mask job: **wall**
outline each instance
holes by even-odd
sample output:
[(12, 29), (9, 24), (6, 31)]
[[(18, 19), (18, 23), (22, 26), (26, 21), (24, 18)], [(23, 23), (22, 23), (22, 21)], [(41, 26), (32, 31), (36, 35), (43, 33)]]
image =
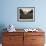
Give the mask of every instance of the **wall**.
[[(31, 27), (29, 28), (34, 27), (32, 28), (36, 27), (40, 27), (38, 26), (46, 28), (46, 20), (45, 22), (46, 18), (46, 4), (45, 6), (46, 2), (45, 0), (2, 0), (0, 1), (1, 3), (1, 9), (0, 22), (0, 26), (1, 24), (6, 26), (10, 24), (12, 24), (17, 28), (27, 28)], [(17, 19), (17, 7), (35, 7), (35, 22), (18, 22)]]

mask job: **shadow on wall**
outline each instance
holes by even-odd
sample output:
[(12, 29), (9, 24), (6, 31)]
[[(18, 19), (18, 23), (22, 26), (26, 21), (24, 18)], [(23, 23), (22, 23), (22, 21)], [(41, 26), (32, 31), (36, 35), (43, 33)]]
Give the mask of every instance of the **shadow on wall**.
[(6, 31), (6, 29), (4, 31), (4, 28), (6, 28), (5, 25), (4, 24), (0, 24), (0, 43), (2, 43), (2, 36), (4, 35), (1, 33)]

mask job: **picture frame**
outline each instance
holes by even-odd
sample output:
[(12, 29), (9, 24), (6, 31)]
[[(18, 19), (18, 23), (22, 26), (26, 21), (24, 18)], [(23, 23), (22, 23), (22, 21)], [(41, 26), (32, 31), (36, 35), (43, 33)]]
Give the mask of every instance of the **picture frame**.
[(17, 10), (17, 21), (22, 22), (34, 22), (35, 20), (35, 7), (18, 7)]

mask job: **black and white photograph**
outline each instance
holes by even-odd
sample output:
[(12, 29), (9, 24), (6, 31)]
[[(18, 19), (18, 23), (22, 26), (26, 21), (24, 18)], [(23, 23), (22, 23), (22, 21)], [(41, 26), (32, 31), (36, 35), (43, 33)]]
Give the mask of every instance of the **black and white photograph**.
[(22, 21), (27, 22), (25, 21), (29, 22), (28, 21), (30, 22), (35, 20), (35, 7), (18, 7), (17, 10), (17, 19), (18, 21)]

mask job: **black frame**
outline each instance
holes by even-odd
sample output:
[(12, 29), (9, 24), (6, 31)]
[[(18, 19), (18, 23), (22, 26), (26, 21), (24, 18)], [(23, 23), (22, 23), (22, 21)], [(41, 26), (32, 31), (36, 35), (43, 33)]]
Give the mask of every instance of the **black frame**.
[[(34, 22), (35, 20), (35, 7), (18, 7), (17, 10), (17, 21), (24, 22)], [(20, 12), (23, 8), (23, 10), (26, 9), (28, 9), (33, 11), (32, 14), (33, 17), (31, 18), (32, 17), (26, 18), (25, 16), (20, 18), (21, 12)], [(32, 12), (28, 13), (31, 14), (31, 13)], [(28, 16), (27, 14), (26, 16)], [(25, 11), (26, 11), (27, 10), (25, 10)], [(22, 15), (23, 15), (23, 14), (22, 13)], [(25, 17), (25, 18), (24, 19), (24, 17)]]

